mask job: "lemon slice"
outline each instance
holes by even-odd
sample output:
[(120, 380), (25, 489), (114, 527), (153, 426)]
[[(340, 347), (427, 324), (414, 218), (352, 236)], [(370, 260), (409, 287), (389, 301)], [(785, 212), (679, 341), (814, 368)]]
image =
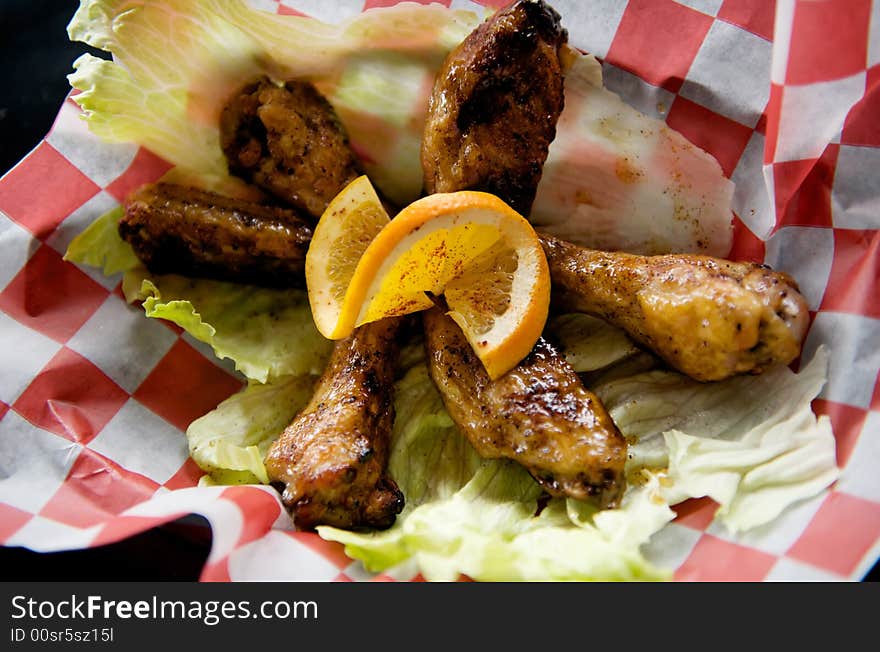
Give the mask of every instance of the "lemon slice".
[[(458, 323), (491, 378), (497, 378), (511, 369), (528, 354), (543, 329), (549, 308), (550, 280), (546, 260), (537, 236), (529, 223), (499, 198), (484, 192), (462, 191), (430, 195), (411, 204), (383, 227), (364, 251), (356, 266), (342, 300), (337, 322), (322, 330), (344, 338), (357, 326), (391, 316), (399, 316), (431, 307), (439, 295), (444, 295), (450, 316)], [(313, 242), (309, 254), (318, 255), (316, 248), (322, 244)], [(327, 250), (319, 255), (332, 257), (334, 251)]]
[(359, 306), (345, 306), (345, 296), (358, 263), (370, 243), (379, 232), (389, 221), (389, 217), (368, 178), (364, 175), (349, 183), (330, 203), (322, 215), (314, 231), (311, 243), (306, 255), (305, 272), (310, 304), (314, 320), (320, 333), (329, 339), (340, 339), (350, 334), (354, 327)]

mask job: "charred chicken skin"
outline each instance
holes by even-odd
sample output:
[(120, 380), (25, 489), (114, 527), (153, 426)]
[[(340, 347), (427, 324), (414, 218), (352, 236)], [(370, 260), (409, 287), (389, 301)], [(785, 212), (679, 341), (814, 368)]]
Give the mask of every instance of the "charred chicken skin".
[[(642, 256), (589, 250), (546, 235), (541, 236), (553, 279), (553, 303), (561, 311), (584, 312), (611, 322), (680, 371), (696, 379), (706, 381), (720, 380), (740, 373), (758, 373), (775, 364), (789, 364), (799, 354), (808, 323), (808, 305), (791, 277), (759, 265), (695, 255)], [(305, 255), (311, 238), (311, 228), (294, 211), (236, 199), (173, 184), (160, 183), (146, 185), (128, 197), (118, 230), (153, 274), (172, 273), (282, 287), (302, 287)]]
[(345, 528), (371, 527), (380, 529), (390, 527), (403, 506), (403, 496), (393, 480), (386, 475), (390, 438), (394, 417), (393, 401), (394, 371), (397, 355), (396, 337), (401, 324), (400, 319), (392, 318), (362, 326), (348, 338), (337, 343), (309, 404), (284, 431), (271, 447), (265, 461), (270, 481), (282, 491), (282, 500), (291, 513), (297, 526), (306, 530), (323, 523)]
[(567, 43), (567, 32), (561, 27), (559, 14), (543, 2), (522, 0), (499, 12), (475, 29), (448, 57), (438, 73), (429, 106), (421, 153), (425, 189), (428, 194), (470, 189), (490, 192), (502, 198), (521, 214), (528, 215), (563, 105), (563, 75), (559, 58), (560, 48)]
[[(270, 480), (282, 491), (282, 499), (299, 528), (310, 529), (322, 524), (348, 528), (388, 528), (403, 507), (403, 495), (386, 473), (393, 417), (394, 366), (397, 354), (396, 337), (402, 321), (393, 319), (358, 328), (350, 338), (337, 343), (311, 401), (274, 443), (265, 461)], [(309, 83), (293, 81), (281, 87), (265, 79), (245, 88), (227, 104), (221, 118), (221, 141), (231, 170), (317, 219), (329, 203), (359, 172), (358, 163), (328, 101)]]
[(304, 259), (312, 234), (311, 226), (338, 192), (359, 174), (359, 166), (330, 104), (310, 83), (294, 81), (279, 86), (264, 78), (244, 88), (227, 103), (221, 114), (221, 143), (231, 171), (263, 188), (292, 208), (271, 207), (258, 203), (233, 199), (194, 188), (164, 183), (148, 184), (127, 198), (119, 230), (121, 237), (131, 243), (139, 259), (154, 273), (171, 273), (251, 283), (265, 286), (304, 287)]
[[(694, 256), (638, 256), (590, 251), (547, 236), (540, 236), (552, 271), (554, 305), (562, 310), (586, 312), (604, 318), (684, 372), (700, 380), (715, 380), (791, 361), (798, 354), (806, 327), (807, 307), (791, 278), (759, 266)], [(426, 191), (444, 193), (473, 187), (496, 194), (526, 216), (529, 212), (562, 104), (562, 75), (558, 51), (567, 38), (556, 13), (542, 2), (521, 0), (480, 26), (450, 56), (438, 78), (431, 101), (422, 152)], [(626, 443), (601, 404), (551, 344), (541, 338), (519, 367), (492, 382), (456, 324), (436, 308), (424, 315), (429, 370), (455, 423), (483, 457), (512, 459), (523, 465), (550, 494), (595, 499), (603, 506), (614, 506), (624, 491)], [(348, 339), (338, 343), (310, 404), (279, 437), (265, 462), (298, 526), (389, 527), (403, 506), (403, 496), (386, 472), (393, 411), (391, 400), (398, 319), (362, 326)], [(182, 196), (160, 184), (132, 197), (120, 229), (145, 261), (153, 260), (159, 271), (179, 258), (196, 274), (215, 265), (226, 269), (215, 275), (238, 280), (283, 278), (292, 285), (302, 284), (302, 262), (312, 231), (297, 214), (260, 205), (258, 212), (198, 192)], [(282, 88), (263, 80), (236, 96), (223, 114), (223, 144), (231, 169), (317, 218), (335, 194), (357, 175), (357, 166), (328, 104), (307, 84), (290, 83)]]
[(603, 506), (617, 504), (625, 484), (626, 442), (597, 397), (583, 387), (578, 376), (551, 344), (541, 337), (528, 357), (513, 370), (492, 382), (456, 323), (439, 308), (432, 308), (423, 316), (430, 375), (440, 391), (450, 415), (482, 457), (512, 459), (524, 466), (550, 495), (596, 500)]
[(359, 163), (348, 144), (347, 137), (330, 104), (309, 82), (291, 81), (280, 87), (266, 78), (246, 87), (229, 101), (222, 112), (220, 125), (221, 143), (231, 172), (257, 185), (286, 203), (317, 219), (334, 196), (360, 173)]
[(551, 271), (554, 305), (563, 311), (584, 312), (602, 318), (625, 331), (637, 342), (660, 356), (673, 367), (697, 380), (714, 381), (744, 373), (758, 373), (774, 364), (788, 364), (799, 355), (808, 324), (808, 306), (792, 277), (761, 265), (735, 262), (698, 255), (678, 255), (644, 256), (588, 250), (544, 234), (541, 238)]
[[(427, 193), (477, 189), (496, 194), (522, 214), (528, 216), (563, 102), (563, 78), (558, 51), (568, 40), (557, 13), (543, 2), (520, 0), (480, 25), (449, 55), (437, 78), (430, 104), (421, 153)], [(626, 443), (596, 396), (586, 390), (569, 364), (547, 341), (539, 340), (529, 357), (500, 379), (491, 381), (456, 324), (438, 310), (432, 310), (423, 318), (430, 372), (456, 425), (484, 458), (510, 458), (522, 464), (550, 494), (595, 499), (604, 506), (615, 505), (625, 486), (623, 468), (626, 457)]]
[[(450, 54), (436, 79), (421, 149), (426, 191), (430, 193), (474, 189), (495, 193), (524, 216), (529, 214), (550, 144), (556, 134), (556, 121), (562, 109), (562, 72), (558, 52), (568, 38), (559, 21), (559, 15), (544, 3), (520, 0), (480, 25)], [(438, 309), (425, 313), (425, 343), (431, 375), (455, 424), (483, 458), (510, 458), (522, 464), (549, 493), (580, 498), (593, 497), (606, 507), (615, 504), (625, 487), (623, 468), (627, 444), (596, 396), (586, 390), (572, 367), (542, 338), (523, 363), (497, 380), (491, 381), (458, 326)]]
[(137, 256), (151, 272), (158, 274), (170, 273), (284, 287), (304, 287), (305, 254), (312, 236), (312, 228), (296, 211), (231, 198), (189, 187), (165, 183), (144, 185), (127, 198), (124, 204), (124, 215), (118, 226), (120, 236), (131, 244)]

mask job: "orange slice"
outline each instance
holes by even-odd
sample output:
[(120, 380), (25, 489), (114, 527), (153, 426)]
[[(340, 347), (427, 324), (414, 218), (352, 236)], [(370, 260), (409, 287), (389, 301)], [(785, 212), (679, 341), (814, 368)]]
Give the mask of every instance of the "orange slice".
[(359, 306), (345, 308), (345, 296), (358, 262), (374, 238), (390, 219), (368, 178), (364, 175), (349, 183), (330, 203), (317, 224), (306, 256), (305, 273), (311, 310), (319, 332), (329, 339), (341, 339), (352, 331)]
[[(550, 282), (546, 260), (537, 236), (529, 223), (500, 199), (491, 194), (473, 191), (429, 195), (409, 205), (379, 231), (360, 257), (341, 302), (336, 321), (318, 327), (336, 337), (345, 337), (357, 326), (391, 316), (399, 316), (432, 307), (435, 297), (444, 296), (451, 316), (459, 325), (491, 378), (497, 378), (511, 369), (527, 355), (542, 332), (549, 308)], [(334, 251), (318, 251), (324, 244), (313, 241), (308, 255), (333, 257)], [(337, 219), (338, 215), (325, 213), (322, 219)]]

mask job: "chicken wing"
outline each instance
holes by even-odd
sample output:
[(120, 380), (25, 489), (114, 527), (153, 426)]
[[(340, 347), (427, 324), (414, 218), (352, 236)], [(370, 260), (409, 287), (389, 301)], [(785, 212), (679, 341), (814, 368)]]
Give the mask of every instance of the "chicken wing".
[(317, 219), (334, 196), (361, 173), (359, 164), (347, 141), (347, 137), (329, 102), (308, 82), (290, 81), (280, 87), (266, 78), (246, 87), (229, 101), (222, 112), (220, 125), (221, 143), (231, 172), (259, 186), (280, 199)]
[(649, 257), (589, 250), (543, 234), (541, 239), (550, 267), (553, 286), (553, 304), (562, 310), (587, 313), (602, 318), (626, 331), (634, 340), (659, 355), (673, 367), (697, 380), (712, 381), (743, 373), (758, 373), (774, 364), (788, 364), (799, 355), (808, 324), (808, 306), (792, 277), (761, 265), (735, 262), (698, 255), (666, 255)]
[(425, 191), (431, 193), (475, 189), (497, 194), (522, 215), (528, 215), (563, 105), (563, 75), (559, 57), (560, 48), (567, 42), (567, 32), (561, 27), (559, 14), (542, 1), (520, 0), (477, 27), (448, 57), (438, 73), (431, 98), (421, 151)]
[[(389, 527), (403, 506), (403, 495), (386, 473), (393, 415), (394, 366), (397, 353), (395, 338), (402, 321), (394, 319), (360, 327), (350, 338), (337, 343), (310, 403), (274, 442), (265, 461), (270, 479), (278, 489), (297, 526), (308, 530), (322, 523), (342, 527)], [(265, 78), (245, 88), (228, 103), (221, 116), (221, 140), (231, 171), (253, 182), (314, 218), (319, 218), (332, 198), (359, 174), (359, 166), (331, 106), (310, 83), (291, 81), (280, 87)]]
[(295, 211), (231, 198), (189, 187), (166, 183), (146, 184), (129, 196), (124, 203), (124, 215), (118, 226), (120, 236), (131, 244), (137, 256), (153, 274), (174, 273), (190, 276), (206, 277), (279, 287), (304, 287), (305, 255), (312, 236), (312, 228)]
[[(421, 155), (427, 192), (452, 192), (469, 188), (493, 192), (525, 216), (529, 213), (563, 102), (563, 76), (558, 53), (568, 38), (557, 13), (541, 1), (519, 0), (480, 25), (449, 55), (437, 78), (430, 104)], [(499, 380), (491, 381), (455, 323), (435, 310), (425, 315), (426, 349), (433, 378), (456, 425), (483, 457), (507, 457), (521, 463), (552, 494), (584, 498), (592, 496), (605, 506), (614, 504), (625, 488), (623, 468), (627, 445), (596, 396), (587, 391), (567, 361), (542, 338), (525, 361)]]
[(440, 391), (450, 415), (482, 457), (512, 459), (524, 466), (551, 495), (594, 499), (604, 506), (614, 505), (621, 496), (625, 483), (626, 442), (597, 397), (583, 387), (577, 375), (550, 343), (541, 338), (526, 359), (512, 371), (492, 382), (459, 327), (440, 308), (433, 308), (423, 315), (430, 375)]
[(402, 320), (393, 318), (361, 326), (350, 337), (337, 343), (327, 367), (308, 406), (301, 412), (272, 445), (265, 462), (270, 481), (281, 491), (284, 504), (291, 512), (297, 526), (306, 530), (322, 523), (346, 528), (359, 527), (387, 528), (392, 524), (403, 506), (403, 495), (386, 471), (394, 415), (393, 403), (394, 369), (398, 351), (396, 339)]

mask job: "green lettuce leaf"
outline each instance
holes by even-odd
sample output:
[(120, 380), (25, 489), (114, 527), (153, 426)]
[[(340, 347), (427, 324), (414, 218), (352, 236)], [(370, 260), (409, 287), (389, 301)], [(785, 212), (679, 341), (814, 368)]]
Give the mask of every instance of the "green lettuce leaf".
[[(407, 505), (394, 526), (385, 532), (357, 533), (324, 526), (318, 529), (322, 537), (343, 543), (347, 554), (374, 571), (388, 571), (401, 564), (413, 564), (429, 580), (454, 580), (461, 574), (484, 580), (641, 580), (669, 578), (669, 573), (652, 566), (640, 549), (675, 516), (668, 506), (693, 497), (709, 495), (720, 504), (716, 518), (734, 532), (766, 524), (795, 502), (816, 495), (836, 479), (835, 445), (828, 420), (814, 416), (809, 405), (824, 383), (827, 357), (823, 349), (799, 374), (781, 366), (760, 376), (739, 377), (720, 383), (698, 383), (673, 372), (657, 371), (619, 375), (612, 369), (606, 372), (607, 381), (595, 388), (631, 445), (627, 473), (630, 482), (620, 508), (600, 511), (590, 503), (555, 498), (538, 511), (539, 487), (519, 465), (504, 461), (480, 460), (453, 425), (422, 363), (413, 364), (397, 388), (397, 416), (389, 470), (407, 497)], [(609, 336), (600, 329), (586, 330), (582, 347), (605, 342)]]
[(173, 275), (151, 275), (140, 264), (129, 244), (118, 236), (117, 225), (123, 211), (118, 208), (103, 215), (72, 241), (65, 256), (68, 261), (102, 267), (106, 275), (123, 272), (123, 291), (129, 303), (141, 299), (146, 316), (174, 322), (197, 339), (210, 345), (218, 357), (231, 359), (237, 369), (249, 379), (262, 383), (288, 375), (316, 375), (322, 372), (333, 344), (321, 336), (314, 325), (306, 292), (298, 289), (270, 289), (204, 279), (191, 279)]
[(732, 531), (742, 531), (768, 523), (794, 502), (816, 495), (838, 478), (834, 440), (830, 422), (826, 417), (817, 419), (811, 409), (811, 400), (818, 395), (826, 379), (827, 352), (821, 347), (811, 361), (798, 374), (781, 365), (757, 376), (741, 376), (717, 383), (699, 383), (673, 372), (654, 371), (616, 379), (594, 387), (620, 429), (631, 442), (629, 468), (668, 468), (669, 485), (663, 493), (671, 505), (691, 497), (711, 496), (720, 505), (716, 517)]
[(585, 314), (574, 313), (557, 316), (550, 319), (547, 325), (547, 334), (559, 347), (568, 362), (576, 372), (581, 373), (603, 369), (640, 351), (624, 332), (602, 320)]
[(304, 78), (314, 81), (335, 106), (367, 168), (385, 195), (401, 204), (416, 199), (421, 191), (417, 144), (423, 130), (426, 93), (433, 75), (446, 53), (472, 29), (481, 17), (471, 12), (411, 4), (365, 13), (336, 26), (302, 16), (281, 16), (253, 9), (241, 0), (168, 0), (152, 3), (123, 0), (83, 0), (67, 29), (70, 38), (113, 53), (113, 62), (85, 54), (75, 61), (69, 83), (81, 92), (75, 96), (93, 133), (110, 142), (135, 142), (199, 178), (205, 187), (220, 188), (227, 184), (228, 171), (220, 145), (218, 125), (220, 110), (230, 95), (247, 82), (264, 75), (277, 80)]
[[(669, 505), (692, 496), (711, 495), (721, 506), (717, 516), (734, 531), (766, 523), (795, 501), (816, 494), (836, 478), (833, 441), (827, 419), (815, 419), (808, 407), (824, 381), (824, 360), (820, 357), (797, 375), (785, 369), (714, 384), (695, 383), (675, 373), (648, 370), (655, 364), (618, 332), (576, 316), (558, 323), (554, 334), (577, 369), (584, 372), (632, 444), (627, 473), (631, 482), (619, 509), (600, 511), (588, 503), (557, 499), (539, 505), (540, 488), (522, 468), (510, 462), (481, 460), (453, 425), (415, 347), (405, 348), (406, 374), (398, 384), (390, 472), (406, 495), (406, 506), (394, 527), (384, 532), (355, 533), (322, 526), (321, 536), (344, 543), (348, 554), (376, 571), (414, 563), (427, 579), (450, 580), (461, 574), (488, 580), (576, 580), (667, 579), (669, 573), (648, 563), (640, 548), (674, 516)], [(69, 36), (113, 53), (113, 62), (83, 55), (69, 77), (91, 130), (106, 141), (139, 143), (174, 165), (181, 176), (218, 190), (233, 186), (219, 145), (218, 116), (223, 103), (238, 86), (262, 74), (275, 79), (308, 78), (332, 101), (370, 175), (384, 194), (402, 205), (422, 192), (418, 157), (430, 81), (443, 58), (481, 18), (472, 13), (411, 4), (365, 13), (339, 25), (255, 11), (240, 0), (164, 0), (84, 0), (69, 27)], [(228, 359), (251, 380), (247, 388), (189, 426), (187, 434), (193, 459), (208, 472), (204, 484), (268, 482), (262, 459), (273, 439), (307, 401), (314, 375), (321, 372), (332, 344), (316, 333), (304, 292), (264, 290), (227, 283), (148, 275), (116, 232), (119, 211), (103, 216), (70, 245), (68, 260), (100, 266), (109, 274), (124, 272), (123, 287), (129, 300), (140, 299), (148, 316), (169, 319)], [(596, 236), (609, 248), (657, 247), (672, 232), (681, 251), (702, 242), (722, 252), (729, 240), (729, 184), (714, 161), (657, 122), (649, 123), (601, 86), (601, 68), (593, 58), (581, 57), (566, 77), (566, 93), (569, 107), (548, 161), (532, 217), (565, 237)], [(687, 191), (640, 166), (671, 142), (686, 155), (660, 171), (701, 182), (677, 204), (657, 200)], [(699, 233), (674, 231), (669, 219), (692, 210), (704, 196), (712, 196), (713, 220)], [(614, 180), (596, 166), (594, 152), (633, 163)], [(621, 134), (655, 131), (656, 139), (617, 143)], [(633, 210), (614, 210), (634, 198)]]
[(231, 358), (237, 370), (251, 380), (263, 383), (283, 376), (316, 375), (322, 372), (333, 344), (321, 336), (314, 325), (306, 292), (298, 289), (278, 290), (204, 279), (192, 279), (174, 275), (149, 276), (142, 270), (134, 270), (126, 275), (122, 285), (128, 299), (142, 299), (146, 316), (165, 319), (177, 324), (197, 339), (210, 345), (218, 358)]
[(108, 276), (134, 269), (141, 265), (131, 246), (119, 236), (117, 225), (123, 214), (122, 206), (115, 208), (100, 216), (71, 242), (64, 256), (65, 260), (101, 268), (104, 274)]
[(619, 518), (578, 524), (567, 514), (565, 501), (553, 500), (536, 516), (538, 490), (527, 473), (512, 463), (485, 464), (464, 488), (449, 499), (425, 504), (409, 514), (389, 531), (377, 534), (362, 534), (326, 527), (319, 528), (321, 536), (345, 544), (346, 553), (362, 560), (368, 569), (384, 570), (407, 559), (411, 555), (423, 576), (430, 581), (453, 581), (463, 574), (471, 578), (486, 581), (648, 581), (669, 579), (670, 574), (655, 567), (645, 560), (639, 549), (644, 540), (621, 536), (628, 528), (624, 524), (642, 523), (643, 530), (658, 530), (675, 516), (658, 496), (656, 478), (648, 485), (632, 490), (620, 509), (603, 512)]
[(227, 484), (268, 483), (268, 476), (263, 461), (271, 444), (310, 399), (315, 379), (309, 376), (288, 377), (269, 384), (249, 383), (245, 389), (225, 400), (212, 411), (191, 423), (186, 432), (191, 458), (210, 476), (208, 483)]
[(423, 363), (412, 368), (398, 385), (395, 404), (398, 411), (389, 469), (407, 498), (406, 507), (394, 526), (385, 532), (358, 533), (325, 526), (317, 528), (322, 537), (343, 543), (347, 554), (362, 561), (369, 570), (380, 571), (412, 560), (427, 580), (450, 581), (462, 574), (481, 580), (667, 580), (669, 574), (650, 565), (638, 548), (675, 516), (661, 497), (657, 476), (629, 489), (621, 507), (594, 516), (590, 506), (571, 500), (553, 499), (540, 511), (537, 504), (542, 490), (521, 466), (507, 461), (481, 460), (453, 425)]

